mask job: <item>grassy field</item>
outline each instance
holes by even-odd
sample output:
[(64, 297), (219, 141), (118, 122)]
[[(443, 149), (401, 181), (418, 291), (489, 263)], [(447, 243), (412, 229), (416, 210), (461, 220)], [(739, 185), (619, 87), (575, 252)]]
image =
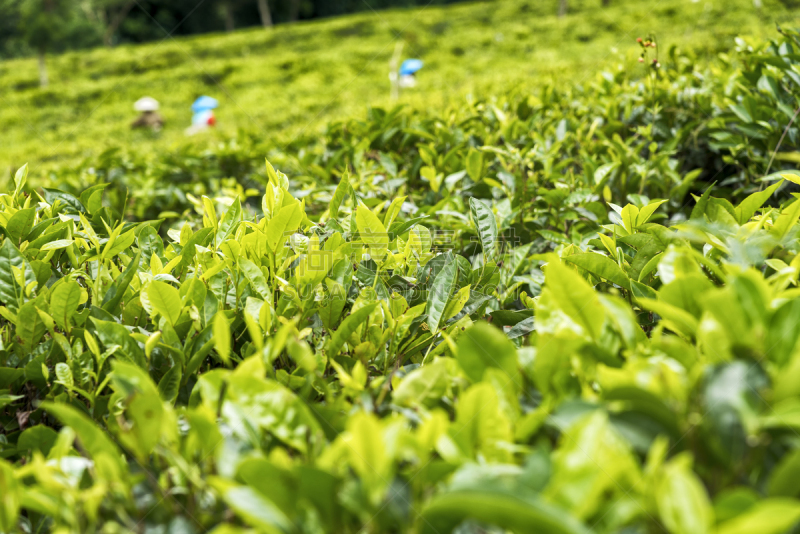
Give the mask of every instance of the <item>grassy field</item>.
[[(604, 65), (622, 62), (637, 69), (635, 37), (655, 33), (664, 52), (673, 45), (707, 54), (730, 49), (735, 35), (763, 36), (774, 33), (774, 24), (799, 20), (783, 3), (767, 0), (759, 13), (749, 0), (663, 1), (615, 0), (605, 9), (598, 0), (571, 1), (571, 14), (559, 20), (554, 1), (511, 0), (464, 4), (450, 7), (378, 12), (321, 21), (185, 39), (166, 37), (158, 43), (64, 54), (48, 58), (51, 86), (39, 89), (35, 59), (14, 60), (0, 64), (0, 168), (5, 176), (24, 162), (30, 162), (33, 181), (39, 173), (69, 165), (114, 146), (138, 147), (142, 152), (159, 152), (187, 142), (183, 132), (190, 122), (189, 105), (198, 94), (209, 94), (221, 100), (218, 132), (190, 141), (201, 145), (230, 137), (240, 129), (255, 131), (278, 144), (301, 132), (309, 133), (335, 118), (362, 114), (367, 106), (389, 104), (388, 62), (399, 39), (406, 43), (404, 55), (419, 57), (426, 62), (417, 87), (401, 96), (401, 101), (412, 106), (440, 107), (471, 94), (483, 96), (494, 90), (519, 85), (529, 86), (547, 81), (579, 82), (596, 75)], [(160, 133), (130, 132), (128, 124), (136, 117), (131, 104), (145, 94), (160, 100), (167, 127)]]

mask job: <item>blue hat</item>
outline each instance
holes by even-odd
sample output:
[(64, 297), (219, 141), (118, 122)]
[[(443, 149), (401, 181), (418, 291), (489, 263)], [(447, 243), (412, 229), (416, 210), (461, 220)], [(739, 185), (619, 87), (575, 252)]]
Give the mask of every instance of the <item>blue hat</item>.
[(422, 60), (416, 59), (406, 59), (402, 64), (398, 72), (402, 75), (408, 75), (413, 74), (422, 68), (423, 64)]
[(206, 96), (201, 96), (192, 104), (191, 109), (194, 112), (209, 110), (214, 109), (218, 107), (218, 101), (212, 97)]

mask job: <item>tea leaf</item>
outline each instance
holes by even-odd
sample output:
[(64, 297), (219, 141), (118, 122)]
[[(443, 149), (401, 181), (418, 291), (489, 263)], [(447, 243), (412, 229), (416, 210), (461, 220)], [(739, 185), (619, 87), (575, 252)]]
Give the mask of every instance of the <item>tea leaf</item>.
[(146, 290), (149, 300), (155, 311), (161, 315), (174, 327), (181, 315), (182, 309), (181, 299), (178, 290), (165, 282), (153, 281), (148, 286)]

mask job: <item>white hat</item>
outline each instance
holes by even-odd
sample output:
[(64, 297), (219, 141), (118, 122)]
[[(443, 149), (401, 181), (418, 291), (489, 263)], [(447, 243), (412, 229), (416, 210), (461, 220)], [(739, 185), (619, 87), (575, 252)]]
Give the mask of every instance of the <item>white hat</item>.
[(144, 112), (149, 111), (155, 111), (159, 109), (159, 105), (158, 101), (150, 97), (146, 96), (146, 97), (141, 98), (134, 103), (134, 110)]

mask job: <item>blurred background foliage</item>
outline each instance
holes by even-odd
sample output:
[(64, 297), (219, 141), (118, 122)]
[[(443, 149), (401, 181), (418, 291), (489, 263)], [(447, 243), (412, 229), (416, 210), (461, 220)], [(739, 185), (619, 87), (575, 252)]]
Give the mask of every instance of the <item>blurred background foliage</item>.
[(50, 18), (50, 29), (65, 28), (70, 30), (60, 34), (47, 45), (55, 51), (161, 40), (164, 36), (160, 27), (166, 28), (177, 36), (182, 36), (285, 23), (382, 9), (451, 4), (455, 0), (372, 0), (368, 2), (356, 0), (208, 0), (201, 2), (193, 0), (3, 0), (0, 4), (0, 13), (4, 31), (0, 36), (0, 58), (34, 54), (41, 40), (33, 39), (27, 30), (28, 23), (37, 18)]
[[(125, 16), (108, 47), (60, 52), (69, 48), (102, 43), (104, 30), (90, 18), (92, 4), (51, 1), (54, 11), (31, 9), (36, 1), (0, 0), (0, 48), (7, 54), (33, 54), (29, 57), (0, 61), (0, 147), (0, 170), (4, 179), (25, 162), (31, 162), (31, 180), (36, 184), (62, 169), (88, 161), (109, 150), (126, 147), (145, 157), (185, 150), (194, 154), (244, 136), (282, 149), (302, 135), (318, 134), (330, 120), (363, 115), (366, 106), (389, 106), (388, 63), (397, 42), (404, 42), (403, 56), (421, 58), (426, 62), (415, 89), (403, 92), (399, 102), (415, 109), (442, 110), (471, 98), (513, 90), (524, 92), (548, 84), (582, 83), (595, 78), (601, 69), (620, 64), (638, 77), (647, 73), (636, 61), (635, 37), (653, 32), (664, 52), (674, 45), (696, 61), (730, 51), (735, 36), (773, 37), (776, 23), (791, 26), (798, 14), (789, 0), (766, 0), (759, 10), (750, 0), (709, 1), (667, 0), (655, 3), (633, 0), (571, 0), (565, 17), (557, 17), (559, 0), (464, 3), (445, 7), (433, 5), (373, 12), (366, 8), (383, 6), (375, 2), (360, 4), (367, 12), (324, 20), (279, 25), (267, 31), (256, 27), (227, 34), (179, 36), (188, 32), (220, 31), (226, 22), (213, 1), (202, 2), (193, 13), (184, 2), (137, 2)], [(216, 132), (187, 140), (182, 131), (189, 125), (191, 101), (202, 93), (220, 99)], [(130, 130), (134, 101), (146, 94), (160, 100), (166, 125), (159, 134)], [(235, 11), (235, 28), (254, 22), (243, 14), (257, 3), (240, 2)], [(49, 35), (39, 61), (28, 41), (37, 42), (36, 31)], [(271, 0), (272, 20), (279, 23), (281, 3)], [(116, 43), (154, 38), (155, 42), (136, 46)], [(41, 67), (45, 67), (49, 85), (41, 87)], [(161, 9), (162, 4), (185, 7), (171, 11)], [(355, 1), (337, 9), (356, 9)], [(58, 32), (48, 32), (53, 24), (60, 28)]]

